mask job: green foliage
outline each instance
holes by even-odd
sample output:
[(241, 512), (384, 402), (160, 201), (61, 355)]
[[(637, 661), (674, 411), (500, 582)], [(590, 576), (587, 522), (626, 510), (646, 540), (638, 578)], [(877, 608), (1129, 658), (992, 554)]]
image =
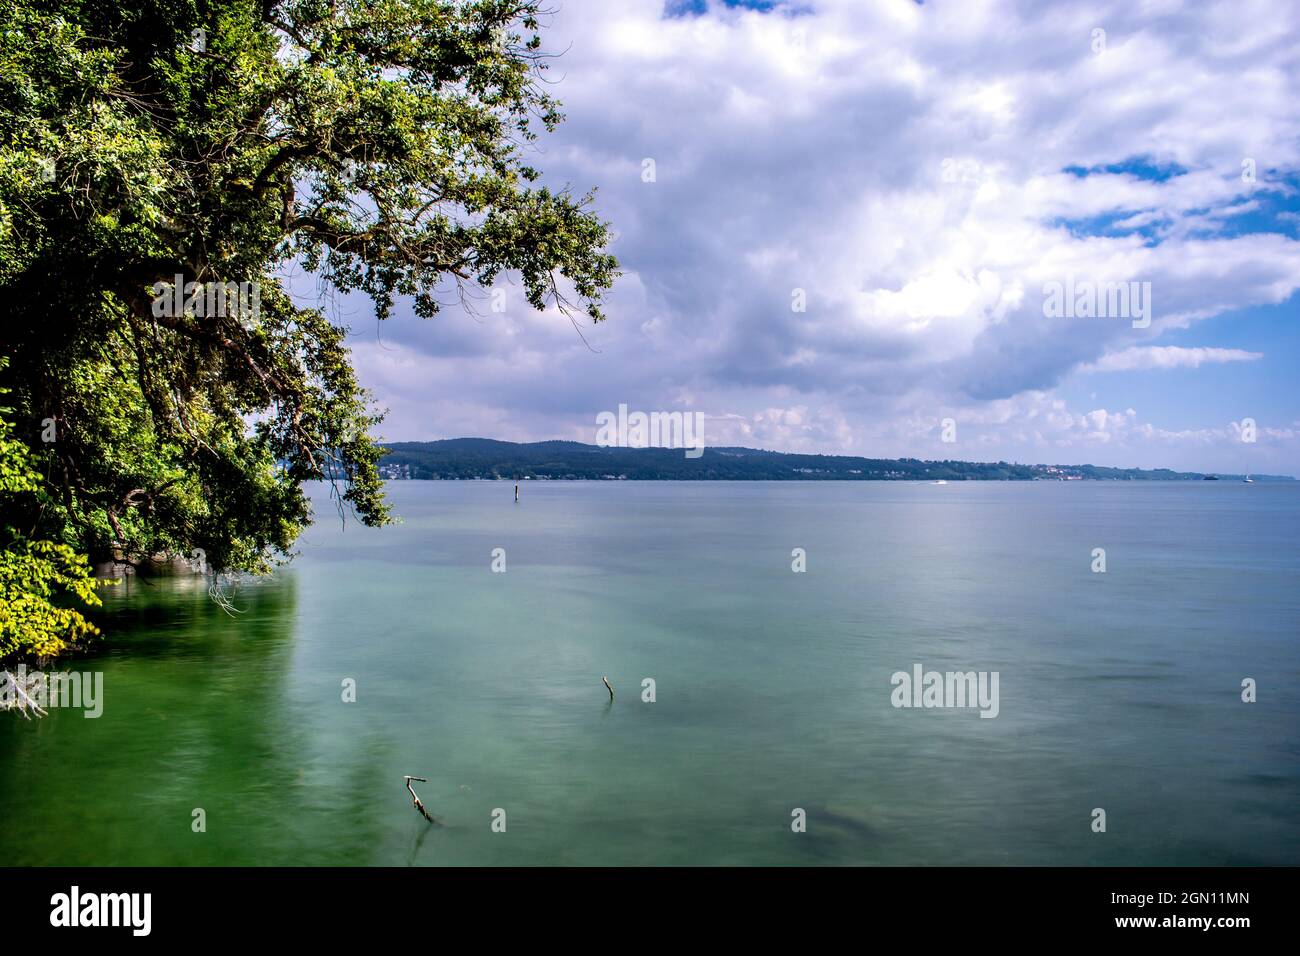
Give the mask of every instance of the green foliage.
[[(90, 606), (100, 603), (87, 559), (66, 545), (44, 540), (32, 540), (16, 529), (5, 526), (0, 544), (0, 661), (16, 656), (53, 657), (79, 641), (98, 634), (98, 629), (76, 609), (65, 606), (70, 597)], [(28, 447), (13, 438), (10, 423), (0, 417), (0, 504), (7, 505), (18, 498), (39, 496), (43, 484)]]
[[(439, 299), (516, 271), (533, 306), (577, 307), (599, 321), (601, 297), (618, 273), (590, 199), (540, 187), (520, 148), (560, 120), (557, 103), (542, 89), (538, 7), (532, 0), (132, 0), (0, 0), (0, 344), (11, 361), (0, 380), (9, 390), (16, 436), (32, 456), (38, 485), (4, 499), (0, 526), (15, 544), (11, 581), (25, 581), (33, 598), (62, 589), (84, 598), (77, 554), (138, 563), (156, 555), (202, 549), (215, 572), (264, 572), (286, 556), (311, 515), (303, 481), (334, 481), (342, 502), (366, 525), (390, 521), (376, 465), (383, 452), (368, 432), (380, 419), (351, 367), (344, 328), (293, 301), (280, 281), (288, 265), (300, 261), (336, 292), (363, 291), (386, 319), (396, 296), (412, 296), (419, 315), (434, 316)], [(184, 283), (254, 283), (258, 312), (211, 311), (183, 295), (182, 311), (160, 307), (178, 274)], [(69, 618), (57, 624), (75, 638), (78, 625)]]
[(67, 545), (13, 538), (0, 553), (0, 659), (12, 656), (54, 657), (85, 639), (100, 634), (79, 610), (54, 603), (72, 596), (89, 606), (101, 603), (96, 593), (97, 581), (92, 575), (88, 560)]

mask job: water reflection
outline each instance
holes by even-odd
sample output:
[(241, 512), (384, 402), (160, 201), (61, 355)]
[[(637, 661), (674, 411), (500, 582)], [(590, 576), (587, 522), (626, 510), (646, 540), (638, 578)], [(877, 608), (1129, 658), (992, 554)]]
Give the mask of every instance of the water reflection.
[[(367, 788), (375, 765), (348, 768), (312, 766), (311, 730), (292, 709), (296, 581), (291, 573), (243, 585), (230, 593), (240, 613), (226, 613), (211, 600), (201, 576), (131, 577), (108, 589), (97, 621), (114, 639), (88, 655), (60, 664), (59, 669), (104, 672), (104, 710), (100, 719), (87, 720), (80, 711), (54, 709), (40, 722), (0, 720), (0, 818), (22, 825), (0, 827), (0, 854), (10, 865), (154, 863), (167, 864), (291, 863), (308, 846), (316, 857), (329, 844), (328, 831), (346, 827), (352, 834), (366, 826)], [(197, 809), (206, 817), (206, 832), (198, 832)]]
[[(212, 603), (198, 577), (126, 581), (101, 615), (113, 642), (75, 666), (104, 669), (105, 712), (99, 721), (61, 710), (42, 721), (0, 720), (0, 853), (9, 864), (353, 864), (416, 865), (885, 863), (1149, 864), (1294, 863), (1300, 850), (1300, 773), (1293, 758), (1300, 693), (1274, 681), (1267, 704), (1243, 706), (1233, 689), (1238, 674), (1295, 672), (1300, 488), (1086, 485), (949, 485), (939, 500), (929, 486), (601, 483), (534, 488), (526, 512), (503, 506), (495, 482), (399, 482), (392, 492), (405, 524), (380, 530), (321, 523), (307, 534), (291, 571), (240, 588), (231, 616)], [(1003, 679), (999, 718), (892, 708), (890, 674), (917, 661), (936, 669), (999, 670)], [(1136, 570), (1096, 577), (1087, 570), (1088, 547), (1101, 539)], [(1085, 811), (1099, 805), (1125, 824), (1122, 838), (1097, 840)], [(444, 827), (430, 827), (413, 809), (401, 775), (428, 777), (419, 797)], [(791, 574), (788, 555), (795, 541), (817, 559), (807, 574)], [(509, 574), (491, 574), (486, 556), (498, 545), (510, 552)], [(659, 701), (643, 703), (634, 689), (645, 676), (658, 680)], [(509, 811), (508, 836), (489, 829), (496, 807)], [(791, 808), (807, 810), (807, 832), (790, 831)], [(191, 812), (205, 809), (207, 833), (192, 833)], [(342, 702), (343, 680), (356, 680), (357, 702)], [(624, 692), (611, 703), (600, 675)]]

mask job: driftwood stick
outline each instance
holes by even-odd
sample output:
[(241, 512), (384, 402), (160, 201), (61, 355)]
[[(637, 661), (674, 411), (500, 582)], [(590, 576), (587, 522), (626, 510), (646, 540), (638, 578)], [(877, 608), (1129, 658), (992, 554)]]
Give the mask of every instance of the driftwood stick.
[(26, 688), (22, 686), (19, 680), (7, 670), (2, 670), (0, 676), (5, 678), (18, 697), (17, 708), (24, 718), (30, 720), (27, 710), (29, 708), (39, 717), (48, 716), (43, 710), (29, 695)]
[(613, 701), (615, 696), (614, 690), (607, 678), (603, 676), (602, 680), (608, 691), (610, 696), (610, 700)]
[(436, 823), (433, 817), (429, 814), (422, 802), (411, 786), (411, 781), (427, 782), (427, 778), (422, 778), (405, 775), (404, 777), (406, 789), (412, 794), (414, 808), (430, 823)]

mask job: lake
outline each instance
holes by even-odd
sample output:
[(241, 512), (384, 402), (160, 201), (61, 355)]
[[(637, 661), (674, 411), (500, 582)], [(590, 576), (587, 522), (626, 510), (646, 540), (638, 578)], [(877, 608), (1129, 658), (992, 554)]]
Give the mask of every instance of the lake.
[[(110, 590), (102, 620), (109, 638), (97, 651), (58, 668), (103, 673), (103, 715), (55, 707), (43, 721), (0, 715), (0, 853), (9, 865), (583, 865), (1300, 864), (1300, 484), (1219, 482), (853, 483), (522, 482), (518, 505), (510, 482), (389, 482), (401, 526), (375, 530), (341, 521), (323, 486), (313, 490), (318, 520), (285, 570), (232, 591), (233, 615), (213, 603), (198, 575), (130, 582)], [(926, 671), (998, 674), (996, 718), (975, 707), (895, 707), (894, 674)], [(416, 814), (402, 777), (427, 777), (416, 789), (438, 826)], [(1256, 682), (1256, 702), (1242, 702), (1244, 679)]]

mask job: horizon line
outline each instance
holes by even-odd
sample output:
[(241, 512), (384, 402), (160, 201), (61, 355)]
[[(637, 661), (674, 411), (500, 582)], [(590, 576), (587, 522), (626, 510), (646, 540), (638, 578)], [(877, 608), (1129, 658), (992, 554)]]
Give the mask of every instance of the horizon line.
[[(936, 459), (907, 456), (874, 457), (861, 454), (839, 454), (820, 452), (784, 451), (739, 445), (704, 445), (704, 450), (734, 449), (780, 455), (883, 461), (954, 462), (966, 464), (1005, 464), (1027, 467), (1106, 468), (1130, 471), (1167, 471), (1178, 474), (1190, 474), (1236, 478), (1254, 475), (1267, 478), (1282, 478), (1294, 481), (1299, 480), (1293, 475), (1250, 471), (1244, 472), (1186, 469), (1178, 469), (1167, 466), (1151, 466), (1098, 464), (1094, 462), (1082, 462), (1078, 463), (1010, 461), (1005, 459), (983, 460), (956, 458)], [(422, 439), (376, 440), (380, 447), (401, 444), (427, 444), (458, 441), (487, 441), (519, 446), (553, 443), (562, 443), (597, 449), (609, 448), (628, 451), (679, 450), (687, 446), (670, 446), (648, 445), (639, 447), (623, 445), (601, 445), (564, 438), (554, 438), (519, 441), (481, 436), (459, 436), (450, 438)]]

